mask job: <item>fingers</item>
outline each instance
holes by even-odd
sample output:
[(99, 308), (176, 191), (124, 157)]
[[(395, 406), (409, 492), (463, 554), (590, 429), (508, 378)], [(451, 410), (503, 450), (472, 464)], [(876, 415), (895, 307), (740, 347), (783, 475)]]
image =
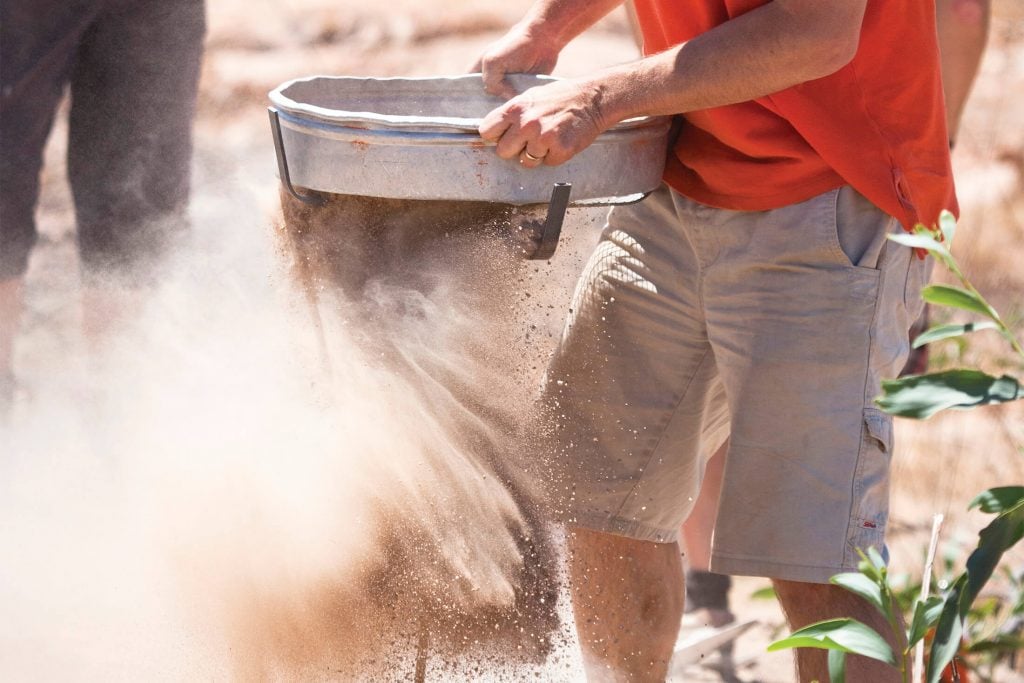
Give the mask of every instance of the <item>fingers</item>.
[(511, 102), (493, 111), (482, 122), (479, 131), (483, 139), (496, 142), (496, 153), (503, 159), (518, 159), (524, 167), (531, 168), (541, 165), (547, 155), (547, 150), (543, 146), (537, 135), (531, 135), (520, 124), (519, 119), (522, 115), (516, 102)]
[(587, 98), (587, 92), (572, 84), (552, 83), (530, 89), (487, 114), (481, 122), (479, 133), (483, 139), (495, 143), (497, 156), (509, 160), (518, 160), (525, 168), (534, 168), (542, 164), (552, 166), (560, 165), (591, 144), (602, 130), (591, 110), (593, 105)]
[(499, 141), (512, 124), (512, 120), (507, 111), (507, 105), (491, 111), (482, 121), (478, 131), (481, 137), (485, 140), (493, 142)]

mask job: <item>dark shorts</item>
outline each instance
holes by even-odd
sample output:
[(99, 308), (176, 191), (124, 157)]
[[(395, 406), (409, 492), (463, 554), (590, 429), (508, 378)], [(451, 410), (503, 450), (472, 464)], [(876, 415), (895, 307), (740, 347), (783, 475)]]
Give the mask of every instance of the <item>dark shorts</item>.
[(74, 197), (82, 262), (86, 270), (142, 268), (162, 252), (174, 234), (183, 230), (189, 182), (191, 132), (205, 27), (203, 0), (5, 0), (0, 5), (0, 280), (23, 275), (37, 235), (34, 217), (44, 145), (66, 84), (70, 85), (71, 103), (68, 149), (68, 175)]

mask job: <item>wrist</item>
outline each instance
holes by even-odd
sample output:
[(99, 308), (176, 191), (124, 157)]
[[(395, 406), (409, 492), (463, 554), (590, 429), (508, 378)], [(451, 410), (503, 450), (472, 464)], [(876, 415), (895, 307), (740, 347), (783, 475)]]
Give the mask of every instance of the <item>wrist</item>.
[(585, 87), (592, 91), (596, 115), (604, 128), (606, 129), (624, 120), (643, 115), (644, 111), (638, 96), (635, 74), (619, 67), (612, 67), (587, 80)]
[(522, 21), (523, 25), (530, 34), (546, 41), (555, 52), (560, 52), (568, 43), (616, 7), (622, 4), (622, 0), (536, 0), (530, 8)]
[(556, 57), (572, 38), (565, 27), (559, 26), (559, 22), (551, 20), (540, 14), (530, 13), (521, 20), (516, 27), (523, 38), (537, 45), (542, 46)]

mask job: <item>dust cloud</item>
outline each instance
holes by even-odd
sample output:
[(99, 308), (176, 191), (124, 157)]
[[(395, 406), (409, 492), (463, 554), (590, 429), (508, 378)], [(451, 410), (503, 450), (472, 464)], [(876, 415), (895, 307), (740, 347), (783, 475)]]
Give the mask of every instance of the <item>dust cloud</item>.
[(506, 235), (508, 215), (455, 217), (448, 206), (412, 211), (394, 204), (348, 201), (315, 210), (285, 201), (285, 225), (270, 229), (201, 226), (194, 241), (174, 258), (127, 322), (118, 325), (98, 348), (76, 343), (50, 354), (0, 437), (0, 605), (0, 671), (7, 680), (412, 680), (417, 644), (427, 638), (427, 680), (575, 680), (580, 672), (557, 584), (558, 554), (533, 479), (545, 475), (535, 458), (531, 401), (541, 357), (531, 338), (531, 288), (537, 285)]

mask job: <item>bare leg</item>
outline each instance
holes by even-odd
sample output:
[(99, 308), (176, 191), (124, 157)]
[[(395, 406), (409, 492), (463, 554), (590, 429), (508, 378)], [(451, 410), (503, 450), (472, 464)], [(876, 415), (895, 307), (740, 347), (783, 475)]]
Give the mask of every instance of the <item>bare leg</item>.
[(14, 340), (19, 328), (22, 306), (23, 278), (17, 277), (0, 281), (0, 379), (10, 375), (13, 367), (13, 350)]
[[(858, 620), (884, 635), (898, 657), (905, 646), (904, 642), (894, 642), (890, 626), (876, 609), (864, 600), (836, 586), (828, 584), (816, 584), (774, 580), (775, 589), (791, 628), (795, 630), (816, 622), (833, 618), (850, 617)], [(850, 681), (871, 681), (875, 683), (898, 683), (901, 678), (898, 670), (879, 661), (858, 656), (848, 655), (846, 679)], [(796, 651), (798, 675), (801, 683), (829, 680), (826, 650), (801, 648)]]
[(712, 455), (706, 467), (699, 494), (693, 509), (681, 528), (686, 554), (688, 568), (707, 572), (710, 566), (711, 540), (716, 518), (724, 471), (725, 456), (728, 446), (727, 441)]
[(15, 338), (18, 332), (22, 308), (22, 299), (23, 279), (19, 277), (0, 280), (0, 425), (8, 419), (14, 401), (15, 387), (13, 375), (13, 350)]
[(947, 123), (950, 139), (955, 140), (966, 101), (970, 93), (987, 42), (990, 19), (990, 0), (936, 0), (937, 24), (941, 57), (941, 66), (947, 113)]
[(664, 681), (682, 616), (684, 595), (682, 567), (678, 544), (645, 542), (605, 533), (576, 529), (569, 534), (570, 580), (575, 619), (589, 681), (602, 683), (656, 681)]

